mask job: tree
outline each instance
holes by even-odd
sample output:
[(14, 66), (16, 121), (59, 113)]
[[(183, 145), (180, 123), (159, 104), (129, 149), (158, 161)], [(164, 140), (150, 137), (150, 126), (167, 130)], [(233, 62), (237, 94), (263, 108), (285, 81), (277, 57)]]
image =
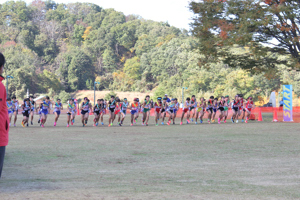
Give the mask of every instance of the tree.
[[(202, 54), (205, 55), (205, 59), (200, 60), (204, 63), (213, 62), (222, 60), (226, 64), (232, 67), (240, 66), (245, 69), (249, 69), (254, 72), (266, 70), (274, 69), (276, 64), (295, 65), (288, 60), (282, 60), (278, 59), (278, 54), (287, 55), (291, 55), (299, 68), (300, 64), (300, 57), (299, 53), (300, 49), (300, 33), (299, 29), (300, 21), (299, 14), (300, 4), (299, 0), (204, 0), (200, 2), (192, 1), (190, 4), (190, 10), (194, 13), (194, 17), (192, 25), (192, 29), (193, 35), (199, 39), (199, 49)], [(231, 51), (235, 45), (242, 47), (248, 47), (246, 51)]]
[(94, 67), (90, 58), (82, 51), (78, 49), (74, 55), (70, 64), (68, 67), (68, 82), (70, 86), (70, 87), (73, 91), (77, 90), (81, 90), (86, 88), (86, 80), (92, 80), (93, 83), (95, 79), (94, 72)]

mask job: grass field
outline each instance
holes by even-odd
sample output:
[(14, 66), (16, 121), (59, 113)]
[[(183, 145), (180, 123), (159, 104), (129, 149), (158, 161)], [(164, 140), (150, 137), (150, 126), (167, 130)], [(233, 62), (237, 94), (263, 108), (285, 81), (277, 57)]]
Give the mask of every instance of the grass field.
[(299, 124), (261, 122), (254, 122), (247, 124), (214, 124), (162, 126), (155, 127), (152, 118), (150, 126), (146, 127), (139, 125), (130, 128), (127, 120), (124, 127), (89, 127), (81, 127), (78, 122), (73, 127), (65, 128), (66, 115), (62, 116), (57, 127), (53, 127), (53, 114), (43, 130), (37, 125), (28, 128), (16, 127), (10, 128), (10, 141), (7, 151), (2, 179), (0, 179), (0, 199), (136, 199), (300, 199), (300, 128)]

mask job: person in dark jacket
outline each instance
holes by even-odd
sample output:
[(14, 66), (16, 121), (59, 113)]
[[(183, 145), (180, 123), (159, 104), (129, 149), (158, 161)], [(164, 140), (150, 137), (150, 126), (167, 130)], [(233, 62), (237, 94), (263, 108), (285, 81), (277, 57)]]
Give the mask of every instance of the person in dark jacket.
[(5, 149), (8, 143), (9, 122), (9, 118), (6, 102), (7, 95), (6, 97), (6, 91), (5, 87), (2, 82), (4, 79), (4, 77), (2, 76), (4, 69), (5, 59), (2, 53), (0, 53), (0, 179), (1, 177), (5, 153)]

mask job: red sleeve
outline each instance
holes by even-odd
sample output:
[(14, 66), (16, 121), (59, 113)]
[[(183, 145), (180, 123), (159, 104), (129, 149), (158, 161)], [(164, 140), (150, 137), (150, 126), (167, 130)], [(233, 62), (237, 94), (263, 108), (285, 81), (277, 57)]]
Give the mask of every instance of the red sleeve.
[(4, 86), (2, 82), (0, 82), (0, 146), (7, 146), (8, 142), (9, 123), (7, 106), (6, 105), (6, 91)]

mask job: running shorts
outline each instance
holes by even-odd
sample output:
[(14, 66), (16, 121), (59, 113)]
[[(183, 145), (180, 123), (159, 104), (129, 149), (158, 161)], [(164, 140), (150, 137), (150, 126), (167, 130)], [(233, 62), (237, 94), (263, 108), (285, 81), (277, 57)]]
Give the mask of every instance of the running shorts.
[(87, 111), (83, 110), (82, 109), (81, 114), (84, 115), (90, 111)]
[(23, 111), (23, 116), (24, 116), (28, 118), (29, 116), (29, 111)]
[(136, 112), (137, 114), (137, 110), (132, 110), (130, 111), (133, 116)]

